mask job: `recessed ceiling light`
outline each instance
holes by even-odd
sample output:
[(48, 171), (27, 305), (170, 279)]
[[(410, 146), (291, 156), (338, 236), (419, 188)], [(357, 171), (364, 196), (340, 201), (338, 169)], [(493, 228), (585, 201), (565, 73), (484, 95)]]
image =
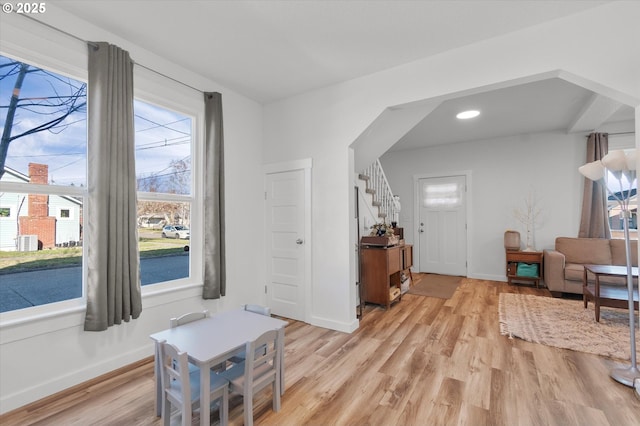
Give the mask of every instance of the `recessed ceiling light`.
[(476, 117), (480, 114), (480, 112), (476, 110), (469, 110), (458, 113), (456, 116), (459, 119), (468, 119)]

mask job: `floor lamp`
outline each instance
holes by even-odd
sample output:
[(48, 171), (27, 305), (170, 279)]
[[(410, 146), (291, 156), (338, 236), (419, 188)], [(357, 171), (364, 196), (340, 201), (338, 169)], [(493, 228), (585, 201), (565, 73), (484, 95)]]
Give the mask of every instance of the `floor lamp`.
[(609, 375), (615, 380), (630, 387), (634, 387), (634, 380), (640, 377), (636, 359), (635, 318), (633, 291), (633, 281), (629, 229), (629, 201), (631, 197), (631, 189), (637, 187), (636, 174), (636, 149), (625, 152), (621, 150), (611, 151), (601, 159), (584, 165), (579, 168), (580, 173), (586, 177), (605, 186), (609, 195), (617, 201), (622, 211), (623, 219), (626, 254), (628, 301), (630, 335), (631, 363), (630, 367), (614, 368)]

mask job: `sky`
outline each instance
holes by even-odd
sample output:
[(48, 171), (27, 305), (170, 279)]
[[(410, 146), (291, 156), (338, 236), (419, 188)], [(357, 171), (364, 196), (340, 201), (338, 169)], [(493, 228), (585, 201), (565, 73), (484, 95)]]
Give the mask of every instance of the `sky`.
[[(28, 164), (32, 162), (49, 165), (49, 183), (64, 186), (74, 185), (78, 186), (87, 184), (86, 160), (87, 156), (87, 124), (85, 107), (69, 116), (55, 128), (15, 139), (10, 144), (5, 165), (28, 176)], [(170, 165), (172, 160), (190, 160), (192, 121), (191, 117), (135, 99), (134, 104), (136, 143), (136, 173), (138, 178), (144, 178), (154, 174), (165, 180), (174, 172)], [(47, 103), (46, 98), (68, 96), (75, 92), (83, 83), (47, 70), (41, 70), (26, 74), (20, 93), (20, 103), (15, 115), (11, 135), (14, 136), (50, 120), (60, 114), (52, 114), (52, 107), (33, 105)], [(8, 107), (16, 81), (16, 74), (6, 75), (13, 67), (3, 66), (14, 61), (0, 54), (0, 130), (4, 128), (7, 116)]]

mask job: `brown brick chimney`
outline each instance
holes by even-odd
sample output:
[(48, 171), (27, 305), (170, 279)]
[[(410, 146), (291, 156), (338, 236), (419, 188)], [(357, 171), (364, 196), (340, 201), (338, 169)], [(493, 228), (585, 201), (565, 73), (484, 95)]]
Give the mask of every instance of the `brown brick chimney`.
[[(40, 194), (29, 194), (28, 199), (28, 216), (20, 216), (20, 235), (38, 235), (38, 248), (51, 248), (55, 247), (55, 242), (56, 220), (55, 216), (49, 216), (49, 196)], [(29, 175), (31, 183), (42, 184), (48, 184), (48, 165), (43, 164), (29, 163)]]

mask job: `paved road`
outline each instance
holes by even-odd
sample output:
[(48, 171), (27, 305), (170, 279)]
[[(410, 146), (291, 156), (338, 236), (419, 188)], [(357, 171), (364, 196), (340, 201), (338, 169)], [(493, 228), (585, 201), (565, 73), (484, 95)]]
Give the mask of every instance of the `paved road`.
[[(0, 275), (0, 312), (4, 312), (34, 306), (80, 297), (82, 296), (82, 274), (81, 267), (77, 266), (24, 272)], [(145, 285), (182, 278), (188, 276), (189, 270), (189, 255), (185, 254), (141, 259), (141, 284)]]

